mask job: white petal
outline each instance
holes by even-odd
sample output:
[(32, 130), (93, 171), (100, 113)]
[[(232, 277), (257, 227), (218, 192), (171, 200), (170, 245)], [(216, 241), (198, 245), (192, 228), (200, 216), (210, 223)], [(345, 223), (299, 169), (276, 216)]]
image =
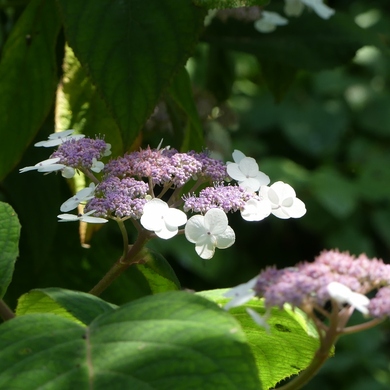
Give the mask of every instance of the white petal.
[(39, 172), (52, 172), (62, 170), (66, 166), (62, 164), (50, 164), (52, 165), (47, 165), (39, 167), (37, 170)]
[(358, 293), (352, 292), (348, 300), (348, 303), (359, 311), (365, 315), (369, 314), (368, 305), (370, 304), (370, 300), (367, 296)]
[(96, 158), (93, 158), (92, 160), (92, 164), (91, 169), (93, 172), (100, 173), (101, 171), (104, 167), (104, 163), (100, 161), (97, 161)]
[(185, 213), (183, 211), (173, 208), (169, 208), (164, 215), (164, 219), (166, 224), (172, 226), (176, 226), (176, 227), (184, 225), (187, 221), (187, 217)]
[(254, 321), (258, 325), (262, 327), (268, 332), (270, 331), (270, 326), (267, 321), (269, 316), (269, 314), (267, 311), (263, 316), (254, 310), (250, 308), (246, 308), (247, 313), (249, 314)]
[(344, 304), (347, 303), (352, 293), (352, 290), (348, 287), (338, 282), (331, 282), (326, 287), (329, 294), (331, 298), (340, 304)]
[(207, 211), (204, 217), (204, 226), (207, 231), (214, 235), (217, 235), (224, 232), (226, 229), (228, 225), (228, 219), (225, 213), (225, 212), (220, 209), (215, 208)]
[(270, 183), (270, 179), (269, 176), (264, 173), (260, 171), (258, 171), (256, 176), (255, 178), (260, 184), (260, 186), (268, 185)]
[(242, 159), (246, 157), (245, 154), (238, 150), (234, 150), (234, 153), (233, 151), (232, 155), (234, 162), (238, 164)]
[(313, 9), (316, 14), (320, 17), (324, 19), (327, 19), (331, 17), (335, 12), (336, 11), (324, 4), (322, 0), (301, 0), (304, 4)]
[(53, 133), (49, 135), (48, 139), (52, 140), (53, 139), (58, 139), (65, 138), (69, 136), (74, 133), (75, 130), (73, 129), (68, 129), (70, 130), (66, 130), (58, 132)]
[(164, 220), (162, 215), (157, 213), (155, 214), (149, 212), (142, 214), (140, 221), (141, 225), (146, 229), (152, 231), (158, 231), (162, 230), (165, 226)]
[(292, 16), (297, 17), (301, 15), (304, 9), (304, 5), (302, 1), (300, 0), (285, 0), (284, 13), (288, 16)]
[(69, 214), (59, 214), (61, 215), (56, 216), (62, 220), (59, 222), (75, 221), (79, 220), (79, 217), (77, 215)]
[(280, 26), (288, 24), (288, 20), (277, 13), (273, 12), (263, 11), (262, 13), (262, 17), (258, 20), (255, 22), (254, 26), (257, 31), (264, 33), (273, 32), (276, 28), (276, 26)]
[(203, 240), (196, 243), (195, 249), (197, 253), (201, 258), (206, 259), (211, 259), (213, 256), (215, 252), (215, 247), (210, 237), (210, 236), (205, 235)]
[(227, 303), (224, 307), (225, 310), (229, 310), (231, 308), (243, 305), (244, 304), (250, 300), (255, 297), (256, 292), (252, 290), (248, 290), (244, 293), (240, 294), (240, 295), (235, 297)]
[(271, 213), (278, 218), (283, 219), (289, 219), (290, 217), (290, 216), (286, 210), (288, 210), (284, 208), (279, 206), (275, 208), (273, 206)]
[(90, 216), (84, 216), (86, 215), (79, 217), (80, 221), (82, 221), (88, 223), (104, 223), (108, 222), (108, 220), (103, 218)]
[(258, 221), (262, 220), (270, 215), (272, 209), (271, 204), (268, 199), (264, 199), (260, 201), (255, 199), (249, 199), (246, 203), (242, 211), (241, 210), (241, 215), (244, 220), (251, 221)]
[(255, 296), (255, 292), (253, 290), (257, 282), (258, 277), (256, 276), (247, 282), (239, 285), (229, 290), (225, 293), (223, 295), (228, 298), (234, 298), (224, 306), (225, 311), (230, 308), (242, 305), (251, 299)]
[(256, 177), (258, 170), (258, 165), (255, 159), (254, 159), (250, 157), (245, 157), (241, 161), (240, 160), (239, 167), (241, 171), (247, 178), (251, 177), (252, 178)]
[(81, 202), (89, 200), (93, 198), (93, 194), (95, 189), (95, 184), (91, 182), (91, 185), (77, 192), (74, 196), (70, 198), (61, 205), (60, 210), (60, 211), (65, 212), (67, 212), (72, 210), (76, 208)]
[(295, 198), (296, 196), (295, 190), (288, 184), (285, 183), (281, 181), (278, 181), (271, 185), (270, 188), (271, 189), (275, 192), (280, 200), (281, 201), (285, 199), (290, 197)]
[(225, 249), (233, 245), (235, 241), (235, 233), (233, 229), (229, 226), (227, 226), (226, 230), (222, 233), (215, 235), (216, 241), (216, 242), (215, 246), (220, 249)]
[(63, 177), (69, 179), (74, 177), (75, 173), (75, 169), (67, 166), (63, 169), (61, 174), (62, 174)]
[(146, 213), (156, 213), (160, 215), (163, 215), (169, 207), (168, 207), (167, 203), (158, 198), (153, 198), (148, 202), (144, 205), (143, 212)]
[(176, 227), (170, 226), (166, 226), (165, 223), (161, 230), (157, 231), (155, 231), (155, 234), (159, 237), (163, 239), (169, 239), (175, 236), (178, 232), (178, 228)]
[(110, 155), (111, 155), (111, 144), (107, 143), (106, 146), (106, 148), (103, 154), (104, 157), (106, 157)]
[(246, 180), (246, 177), (241, 170), (238, 164), (234, 163), (231, 163), (226, 165), (227, 172), (230, 177), (235, 180), (240, 181)]
[(255, 192), (259, 190), (260, 186), (260, 185), (259, 181), (255, 178), (246, 178), (246, 179), (242, 181), (238, 181), (240, 187), (241, 187), (250, 192)]
[(39, 147), (50, 147), (57, 146), (61, 144), (66, 141), (73, 139), (77, 140), (85, 137), (86, 136), (82, 134), (70, 135), (65, 136), (60, 133), (65, 133), (71, 131), (69, 130), (70, 131), (66, 131), (59, 133), (55, 133), (50, 136), (49, 135), (49, 140), (45, 141), (41, 141), (35, 144), (34, 145), (34, 146)]
[(204, 222), (204, 216), (200, 215), (195, 215), (190, 218), (187, 222), (186, 226), (185, 227), (185, 235), (188, 241), (192, 243), (196, 243), (203, 235), (207, 234), (206, 227), (205, 229)]
[(304, 202), (297, 198), (295, 198), (293, 204), (287, 211), (291, 218), (299, 218), (306, 214), (306, 208)]

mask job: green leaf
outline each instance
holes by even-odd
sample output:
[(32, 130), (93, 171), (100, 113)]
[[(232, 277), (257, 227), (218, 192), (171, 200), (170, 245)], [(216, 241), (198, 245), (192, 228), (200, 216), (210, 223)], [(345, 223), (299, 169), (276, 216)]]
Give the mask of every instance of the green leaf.
[(181, 288), (179, 280), (167, 260), (157, 252), (147, 249), (143, 258), (143, 263), (135, 265), (135, 266), (145, 279), (150, 289), (151, 294), (169, 291), (178, 290)]
[(85, 71), (81, 66), (70, 47), (66, 45), (63, 67), (64, 72), (62, 80), (57, 91), (56, 108), (56, 129), (61, 130), (73, 129), (78, 133), (82, 133), (94, 138), (97, 134), (104, 135), (106, 141), (112, 145), (111, 151), (113, 156), (122, 155), (124, 151), (120, 132), (118, 127), (106, 105), (90, 81)]
[[(279, 381), (298, 373), (308, 366), (319, 346), (319, 341), (314, 326), (307, 320), (305, 315), (298, 309), (292, 310), (287, 308), (282, 311), (277, 308), (273, 308), (267, 322), (271, 328), (269, 332), (255, 323), (246, 311), (248, 307), (258, 312), (259, 314), (264, 315), (266, 311), (264, 307), (263, 300), (253, 299), (244, 305), (231, 309), (230, 313), (238, 319), (246, 335), (253, 352), (258, 367), (259, 377), (264, 388), (273, 388)], [(203, 291), (198, 294), (215, 302), (222, 306), (230, 300), (222, 295), (229, 289), (218, 289), (220, 290)]]
[(193, 49), (203, 25), (205, 10), (192, 4), (191, 0), (150, 0), (146, 1), (130, 0), (124, 2), (120, 0), (84, 0), (59, 0), (68, 41), (80, 62), (104, 99), (120, 130), (125, 150), (129, 148), (156, 105), (162, 93), (168, 86), (173, 76), (185, 63)]
[(194, 4), (204, 7), (208, 9), (218, 9), (235, 8), (244, 7), (259, 6), (263, 6), (269, 3), (269, 0), (193, 0)]
[(187, 119), (187, 123), (185, 127), (185, 134), (183, 143), (181, 149), (182, 151), (194, 150), (201, 151), (204, 146), (203, 129), (194, 100), (190, 78), (184, 66), (174, 79), (168, 91), (168, 92), (175, 102), (186, 115)]
[(20, 231), (21, 227), (17, 215), (11, 206), (0, 201), (0, 299), (3, 297), (11, 281), (14, 270), (14, 266), (19, 252), (18, 248), (19, 244)]
[(0, 181), (17, 164), (26, 148), (42, 125), (52, 106), (56, 87), (58, 82), (55, 52), (55, 47), (60, 26), (60, 22), (55, 2), (50, 0), (31, 0), (14, 27), (3, 49), (0, 65)]
[(49, 389), (72, 388), (80, 390), (113, 388), (145, 390), (149, 389), (164, 390), (172, 389), (179, 390), (195, 389), (210, 390), (221, 388), (228, 390), (238, 389), (255, 390), (262, 389), (257, 377), (256, 366), (242, 330), (236, 320), (213, 303), (196, 295), (182, 292), (174, 292), (143, 298), (97, 318), (87, 328), (61, 317), (49, 314), (34, 314), (18, 317), (0, 326), (0, 388), (36, 389), (41, 388)]
[(116, 306), (106, 302), (95, 296), (86, 293), (58, 288), (48, 288), (44, 289), (35, 289), (23, 295), (19, 298), (16, 312), (17, 316), (35, 313), (52, 313), (72, 320), (87, 325), (101, 314), (112, 311)]
[(232, 50), (242, 51), (256, 55), (261, 61), (271, 59), (276, 63), (283, 64), (298, 69), (306, 69), (314, 71), (331, 68), (345, 64), (353, 58), (357, 50), (365, 45), (380, 45), (377, 39), (358, 26), (351, 17), (338, 12), (328, 20), (323, 20), (308, 12), (297, 18), (290, 18), (288, 25), (280, 27), (270, 34), (264, 34), (255, 30), (252, 23), (244, 23), (231, 18), (226, 22), (214, 19), (202, 38), (206, 41)]

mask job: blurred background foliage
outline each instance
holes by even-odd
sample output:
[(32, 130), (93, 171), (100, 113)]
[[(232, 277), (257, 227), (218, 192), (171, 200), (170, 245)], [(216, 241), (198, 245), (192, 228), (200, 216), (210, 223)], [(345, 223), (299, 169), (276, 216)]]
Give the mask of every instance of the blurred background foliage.
[[(390, 258), (390, 60), (388, 48), (390, 40), (390, 3), (383, 1), (328, 1), (336, 10), (335, 17), (326, 22), (309, 12), (271, 34), (263, 35), (254, 30), (250, 12), (220, 11), (205, 30), (186, 67), (191, 79), (195, 102), (204, 131), (206, 146), (218, 157), (229, 161), (234, 148), (257, 160), (261, 170), (268, 174), (273, 182), (280, 180), (290, 183), (307, 206), (307, 214), (300, 220), (281, 220), (271, 217), (259, 223), (247, 223), (237, 215), (230, 215), (229, 220), (237, 235), (236, 244), (228, 250), (218, 251), (212, 260), (204, 261), (197, 256), (192, 246), (181, 235), (169, 241), (155, 240), (149, 246), (167, 257), (184, 289), (199, 290), (227, 287), (249, 280), (263, 267), (275, 264), (279, 267), (292, 265), (299, 261), (311, 260), (323, 249), (337, 248), (357, 255), (364, 252), (369, 256), (383, 258), (387, 263)], [(59, 224), (56, 220), (60, 204), (72, 195), (71, 187), (59, 175), (18, 174), (18, 168), (46, 159), (49, 152), (31, 146), (54, 131), (54, 107), (16, 168), (2, 181), (1, 200), (9, 202), (17, 211), (22, 225), (22, 241), (14, 279), (5, 298), (13, 306), (20, 295), (32, 288), (53, 286), (88, 291), (121, 254), (121, 238), (116, 225), (112, 222), (95, 232), (79, 230), (75, 224)], [(381, 329), (342, 338), (336, 350), (336, 357), (330, 360), (308, 389), (377, 390), (390, 388), (389, 355), (389, 327), (385, 324)], [(135, 145), (157, 145), (162, 137), (164, 144), (179, 148), (183, 143), (182, 127), (186, 125), (186, 116), (172, 93), (166, 93), (145, 125), (142, 134)], [(120, 277), (101, 297), (120, 304), (148, 294), (150, 290), (139, 269), (133, 267)], [(29, 1), (0, 0), (0, 50)], [(63, 62), (65, 37), (60, 33), (57, 54), (58, 65)], [(273, 0), (268, 8), (278, 10), (282, 5)], [(238, 40), (245, 36), (246, 46)]]

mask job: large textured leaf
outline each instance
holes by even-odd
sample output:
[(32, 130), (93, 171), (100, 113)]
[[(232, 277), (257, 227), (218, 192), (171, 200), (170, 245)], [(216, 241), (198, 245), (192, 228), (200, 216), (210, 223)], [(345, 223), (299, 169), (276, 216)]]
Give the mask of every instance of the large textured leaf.
[(0, 65), (0, 180), (17, 164), (26, 148), (40, 128), (52, 105), (57, 82), (57, 74), (55, 52), (55, 47), (60, 24), (56, 4), (51, 0), (32, 0), (14, 27), (3, 49)]
[[(244, 305), (230, 310), (231, 314), (235, 316), (240, 323), (247, 337), (258, 366), (259, 376), (263, 387), (267, 389), (272, 388), (281, 380), (298, 373), (308, 366), (319, 346), (319, 342), (316, 336), (316, 332), (312, 324), (306, 320), (305, 316), (298, 310), (284, 309), (286, 310), (273, 309), (267, 321), (269, 325), (269, 332), (255, 323), (247, 313), (245, 308), (249, 307), (264, 316), (265, 312), (263, 301), (258, 299), (253, 299)], [(220, 304), (221, 306), (226, 304), (230, 300), (222, 296), (227, 289), (219, 290), (203, 291), (198, 294)]]
[(11, 281), (14, 269), (15, 262), (19, 253), (18, 246), (19, 246), (20, 226), (17, 215), (10, 205), (0, 202), (0, 299), (3, 297), (9, 284)]
[(85, 71), (81, 66), (70, 47), (66, 45), (63, 68), (64, 74), (57, 91), (56, 108), (56, 128), (59, 130), (74, 129), (79, 133), (83, 133), (90, 137), (94, 137), (98, 135), (104, 136), (105, 140), (112, 145), (111, 151), (114, 157), (123, 154), (123, 146), (120, 131), (111, 113), (107, 108), (104, 102), (90, 81)]
[(291, 18), (288, 25), (279, 28), (269, 34), (263, 34), (254, 29), (253, 23), (245, 23), (230, 19), (226, 23), (215, 19), (206, 31), (204, 38), (207, 42), (226, 48), (250, 53), (256, 55), (259, 59), (287, 65), (292, 68), (314, 70), (326, 69), (345, 64), (352, 59), (358, 49), (367, 44), (381, 44), (375, 38), (356, 25), (352, 18), (337, 12), (330, 20), (323, 20), (310, 13), (306, 13), (297, 18)]
[(162, 92), (168, 85), (174, 75), (184, 64), (191, 53), (203, 24), (205, 10), (192, 4), (191, 0), (150, 0), (146, 1), (132, 0), (125, 1), (119, 0), (58, 0), (62, 13), (67, 39), (80, 62), (101, 94), (120, 129), (125, 149), (129, 147), (158, 102)]
[(195, 389), (214, 390), (219, 388), (229, 390), (243, 389), (248, 390), (261, 389), (253, 357), (240, 327), (234, 318), (217, 307), (214, 303), (192, 294), (181, 292), (176, 292), (147, 297), (126, 305), (110, 313), (103, 314), (86, 327), (59, 316), (47, 314), (34, 314), (18, 317), (0, 326), (0, 388), (37, 389), (105, 389), (166, 390), (170, 389), (181, 390)]
[(47, 288), (45, 289), (35, 289), (21, 296), (16, 309), (16, 315), (22, 315), (36, 313), (51, 313), (88, 325), (94, 319), (101, 314), (112, 311), (116, 306), (106, 302), (95, 296), (86, 293), (58, 288)]

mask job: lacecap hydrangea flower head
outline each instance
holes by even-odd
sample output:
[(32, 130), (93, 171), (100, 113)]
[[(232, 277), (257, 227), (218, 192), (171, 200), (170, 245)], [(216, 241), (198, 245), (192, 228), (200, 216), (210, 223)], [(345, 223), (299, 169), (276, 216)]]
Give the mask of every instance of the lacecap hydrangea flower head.
[[(302, 262), (293, 267), (278, 269), (271, 267), (267, 268), (249, 282), (238, 286), (226, 293), (226, 297), (232, 298), (226, 306), (227, 309), (244, 304), (255, 297), (264, 299), (264, 304), (267, 309), (274, 307), (282, 308), (287, 304), (300, 309), (314, 322), (320, 334), (327, 331), (329, 326), (323, 321), (332, 320), (337, 323), (339, 334), (348, 333), (347, 322), (354, 310), (360, 311), (365, 317), (373, 319), (375, 325), (378, 320), (390, 317), (390, 266), (379, 259), (370, 259), (365, 255), (353, 256), (348, 253), (335, 250), (324, 251), (312, 262)], [(328, 301), (332, 303), (330, 311), (326, 308)], [(361, 328), (365, 329), (367, 323)]]
[[(33, 170), (44, 173), (61, 172), (64, 177), (71, 178), (77, 173), (82, 173), (91, 182), (88, 186), (79, 190), (76, 194), (62, 204), (60, 210), (65, 213), (57, 216), (61, 222), (76, 221), (91, 223), (104, 223), (111, 219), (121, 224), (127, 219), (131, 220), (145, 241), (154, 237), (169, 239), (178, 234), (184, 234), (188, 241), (194, 244), (196, 253), (203, 259), (212, 259), (216, 249), (225, 249), (234, 244), (236, 236), (228, 220), (228, 213), (239, 212), (246, 221), (260, 221), (271, 214), (282, 219), (302, 217), (306, 211), (304, 203), (296, 197), (295, 192), (291, 186), (282, 182), (276, 182), (269, 186), (270, 178), (260, 170), (256, 160), (235, 149), (233, 153), (233, 162), (226, 163), (212, 158), (206, 151), (200, 153), (193, 151), (183, 153), (171, 148), (144, 148), (113, 159), (105, 163), (102, 161), (110, 155), (111, 146), (101, 137), (91, 139), (78, 134), (74, 135), (72, 129), (50, 135), (47, 141), (37, 142), (36, 147), (58, 147), (47, 159), (33, 166), (20, 169), (21, 173)], [(80, 209), (80, 205), (84, 205), (84, 214), (66, 214), (71, 210)], [(188, 183), (192, 183), (190, 190), (184, 193), (183, 187), (188, 188)]]

